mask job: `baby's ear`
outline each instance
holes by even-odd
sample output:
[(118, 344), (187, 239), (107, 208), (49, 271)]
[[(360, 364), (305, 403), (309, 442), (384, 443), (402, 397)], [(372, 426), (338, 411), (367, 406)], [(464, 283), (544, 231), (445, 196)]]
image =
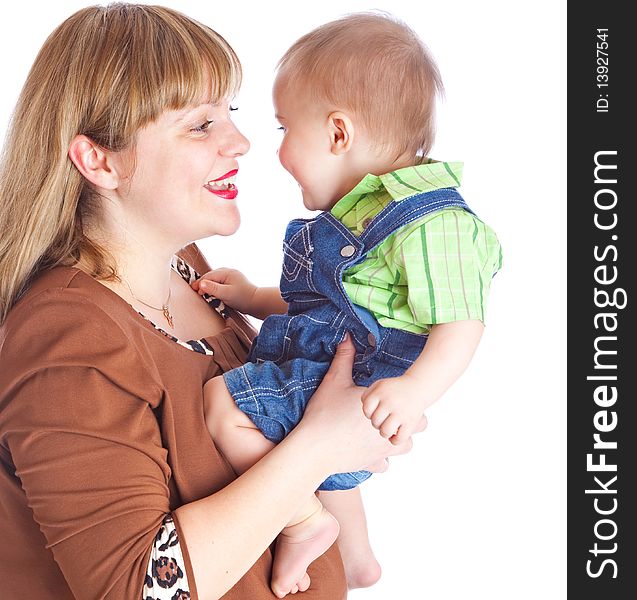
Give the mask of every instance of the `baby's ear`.
[(331, 148), (331, 152), (338, 155), (346, 153), (350, 150), (354, 139), (355, 131), (353, 122), (348, 115), (340, 111), (336, 111), (328, 114), (328, 125), (330, 134)]

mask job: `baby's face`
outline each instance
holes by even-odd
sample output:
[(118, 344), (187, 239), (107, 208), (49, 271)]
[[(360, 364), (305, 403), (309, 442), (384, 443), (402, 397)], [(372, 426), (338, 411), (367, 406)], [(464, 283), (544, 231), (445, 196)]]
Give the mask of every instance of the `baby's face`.
[(332, 152), (332, 139), (326, 110), (324, 104), (314, 103), (304, 94), (300, 94), (278, 78), (274, 85), (273, 100), (276, 117), (280, 124), (283, 136), (278, 153), (281, 164), (294, 178), (300, 186), (305, 207), (311, 210), (330, 210), (339, 199), (351, 189), (351, 173), (347, 169), (342, 157)]

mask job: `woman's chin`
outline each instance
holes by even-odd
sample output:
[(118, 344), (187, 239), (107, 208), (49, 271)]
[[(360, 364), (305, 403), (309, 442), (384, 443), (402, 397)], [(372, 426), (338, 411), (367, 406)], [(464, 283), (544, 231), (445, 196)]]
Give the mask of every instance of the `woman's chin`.
[(217, 235), (224, 237), (230, 236), (237, 232), (241, 223), (241, 219), (237, 214), (237, 218), (233, 220), (228, 219), (224, 219), (223, 222), (216, 222), (210, 233), (208, 233), (208, 237), (212, 236)]

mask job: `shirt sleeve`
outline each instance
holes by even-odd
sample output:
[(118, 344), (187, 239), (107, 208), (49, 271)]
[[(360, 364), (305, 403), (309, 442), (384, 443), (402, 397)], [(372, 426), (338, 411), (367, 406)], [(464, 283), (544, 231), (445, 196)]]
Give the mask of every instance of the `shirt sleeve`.
[(501, 267), (502, 257), (500, 244), (493, 230), (468, 212), (461, 210), (444, 210), (410, 227), (406, 237), (401, 240), (400, 249), (396, 257), (408, 288), (407, 301), (416, 323), (427, 328), (435, 324), (476, 319), (484, 322), (487, 300), (492, 278)]
[(28, 503), (59, 568), (76, 598), (141, 598), (153, 543), (169, 510), (169, 479), (171, 474), (154, 411), (159, 405), (163, 392), (149, 374), (154, 371), (118, 324), (87, 298), (67, 289), (43, 292), (11, 320), (1, 349), (2, 372), (0, 390), (2, 443), (8, 448)]

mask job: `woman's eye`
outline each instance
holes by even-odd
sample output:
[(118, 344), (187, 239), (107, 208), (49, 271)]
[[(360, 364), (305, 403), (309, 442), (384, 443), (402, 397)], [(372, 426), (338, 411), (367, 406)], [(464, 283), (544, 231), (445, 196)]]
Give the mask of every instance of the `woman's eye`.
[(209, 120), (207, 121), (206, 121), (202, 124), (196, 127), (191, 128), (191, 131), (198, 133), (202, 133), (205, 132), (214, 121), (213, 120)]
[(229, 111), (237, 111), (238, 109), (238, 107), (229, 106)]
[(277, 128), (277, 130), (285, 132), (285, 127), (281, 126)]

